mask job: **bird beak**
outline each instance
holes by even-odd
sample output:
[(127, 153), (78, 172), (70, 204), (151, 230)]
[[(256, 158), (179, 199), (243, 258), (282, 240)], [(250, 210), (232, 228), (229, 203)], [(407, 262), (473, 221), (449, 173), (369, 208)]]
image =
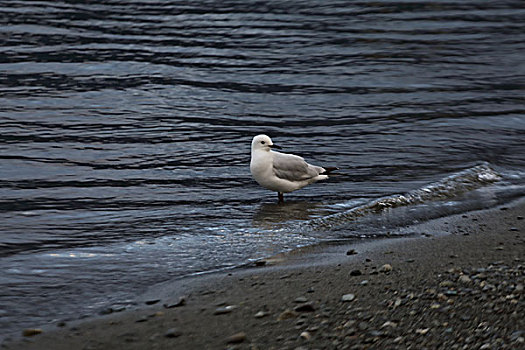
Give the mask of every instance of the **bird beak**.
[(268, 146), (271, 148), (281, 149), (283, 148), (277, 145), (273, 144)]

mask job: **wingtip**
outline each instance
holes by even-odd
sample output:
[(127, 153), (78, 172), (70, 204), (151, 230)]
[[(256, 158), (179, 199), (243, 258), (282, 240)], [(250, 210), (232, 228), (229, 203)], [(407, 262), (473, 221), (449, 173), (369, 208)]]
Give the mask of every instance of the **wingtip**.
[(339, 170), (339, 168), (337, 167), (323, 167), (323, 168), (325, 171), (319, 175), (328, 175), (335, 171)]

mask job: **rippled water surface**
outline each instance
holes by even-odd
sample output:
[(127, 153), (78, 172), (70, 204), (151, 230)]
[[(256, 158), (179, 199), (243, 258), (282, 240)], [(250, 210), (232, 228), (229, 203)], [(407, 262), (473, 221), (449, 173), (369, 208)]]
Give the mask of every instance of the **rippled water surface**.
[[(95, 312), (109, 303), (126, 305), (149, 286), (166, 279), (235, 265), (320, 240), (367, 234), (368, 225), (406, 224), (421, 217), (410, 212), (425, 206), (424, 217), (489, 206), (525, 194), (525, 6), (523, 1), (219, 1), (0, 1), (0, 270), (0, 328), (10, 331)], [(342, 174), (289, 195), (285, 206), (276, 206), (276, 195), (260, 187), (249, 177), (250, 138), (265, 132), (287, 152), (298, 153), (314, 164), (338, 165)], [(418, 194), (432, 192), (423, 201), (405, 203), (404, 219), (370, 216), (360, 226), (352, 213), (403, 193)], [(474, 179), (476, 194), (464, 194), (464, 170)], [(336, 231), (319, 224), (336, 217)]]

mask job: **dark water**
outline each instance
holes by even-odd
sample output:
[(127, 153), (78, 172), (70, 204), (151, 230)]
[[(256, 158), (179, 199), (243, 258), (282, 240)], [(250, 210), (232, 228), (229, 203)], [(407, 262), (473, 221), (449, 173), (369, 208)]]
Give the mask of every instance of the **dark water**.
[[(523, 1), (179, 1), (9, 1), (0, 1), (0, 272), (0, 327), (4, 332), (92, 313), (109, 304), (129, 304), (136, 295), (155, 283), (187, 274), (233, 266), (291, 248), (328, 239), (367, 234), (368, 225), (402, 225), (430, 216), (489, 206), (524, 194), (525, 174), (525, 5)], [(250, 140), (258, 133), (267, 133), (288, 152), (301, 154), (312, 163), (342, 167), (343, 175), (290, 194), (286, 206), (275, 206), (276, 195), (259, 187), (249, 176)], [(423, 201), (404, 203), (402, 216), (383, 214), (364, 215), (361, 225), (346, 213), (393, 194), (431, 192)], [(460, 189), (466, 170), (477, 189), (470, 194)], [(317, 224), (335, 216), (337, 229)], [(481, 181), (494, 171), (499, 181)]]

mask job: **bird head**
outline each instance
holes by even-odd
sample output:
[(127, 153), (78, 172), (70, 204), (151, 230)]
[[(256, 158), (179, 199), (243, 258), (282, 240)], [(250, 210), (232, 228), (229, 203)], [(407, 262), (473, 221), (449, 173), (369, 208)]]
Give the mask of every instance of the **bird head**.
[(274, 144), (269, 136), (262, 134), (258, 135), (253, 138), (251, 148), (252, 146), (252, 151), (259, 150), (263, 150), (269, 152), (271, 148), (278, 148), (278, 149), (282, 148)]

